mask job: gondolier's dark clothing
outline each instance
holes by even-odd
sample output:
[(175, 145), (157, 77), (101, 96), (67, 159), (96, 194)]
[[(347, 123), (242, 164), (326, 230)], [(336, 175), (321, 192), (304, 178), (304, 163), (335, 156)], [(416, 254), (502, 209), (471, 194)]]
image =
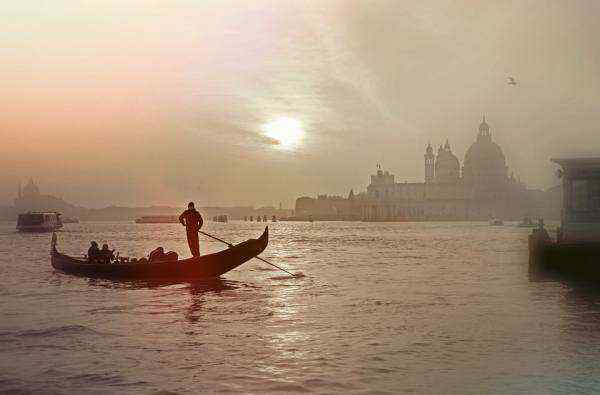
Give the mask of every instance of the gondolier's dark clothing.
[(196, 231), (191, 231), (187, 228), (187, 237), (188, 243), (192, 256), (196, 257), (200, 256), (199, 245), (199, 239), (198, 232)]
[(194, 209), (187, 209), (180, 215), (179, 219), (182, 224), (186, 227), (187, 238), (189, 247), (193, 257), (200, 256), (199, 247), (198, 231), (202, 227), (203, 223), (202, 217), (198, 211)]

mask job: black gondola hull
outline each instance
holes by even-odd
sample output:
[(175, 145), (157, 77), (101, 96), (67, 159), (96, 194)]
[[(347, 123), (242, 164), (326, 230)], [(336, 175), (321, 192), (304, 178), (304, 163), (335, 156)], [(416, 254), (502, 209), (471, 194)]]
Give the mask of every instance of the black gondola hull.
[(85, 260), (68, 256), (57, 251), (54, 236), (51, 251), (51, 263), (56, 270), (73, 275), (89, 277), (122, 280), (171, 280), (192, 281), (218, 277), (255, 257), (264, 251), (268, 244), (268, 227), (258, 239), (251, 239), (216, 253), (180, 260), (175, 262), (155, 263), (89, 263)]

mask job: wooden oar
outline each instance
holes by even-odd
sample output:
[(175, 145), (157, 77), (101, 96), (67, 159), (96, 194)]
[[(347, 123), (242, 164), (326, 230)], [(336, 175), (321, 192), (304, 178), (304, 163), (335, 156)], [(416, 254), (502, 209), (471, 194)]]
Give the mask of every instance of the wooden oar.
[[(293, 277), (297, 277), (296, 275), (272, 263), (258, 256), (253, 257), (276, 268), (288, 274)], [(234, 245), (233, 244), (205, 232), (198, 230), (198, 232), (206, 236), (221, 242), (229, 246), (230, 247), (234, 247)]]

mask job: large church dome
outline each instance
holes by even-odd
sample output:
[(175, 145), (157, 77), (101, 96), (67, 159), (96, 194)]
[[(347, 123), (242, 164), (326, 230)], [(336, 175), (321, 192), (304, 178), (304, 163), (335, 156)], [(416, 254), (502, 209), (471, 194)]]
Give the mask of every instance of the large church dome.
[(490, 129), (484, 118), (480, 125), (477, 139), (466, 152), (464, 161), (463, 176), (465, 181), (476, 184), (493, 184), (507, 181), (507, 169), (505, 157), (499, 145), (492, 141)]
[(40, 195), (40, 193), (39, 189), (32, 179), (30, 179), (23, 189), (22, 194), (23, 197), (36, 197)]

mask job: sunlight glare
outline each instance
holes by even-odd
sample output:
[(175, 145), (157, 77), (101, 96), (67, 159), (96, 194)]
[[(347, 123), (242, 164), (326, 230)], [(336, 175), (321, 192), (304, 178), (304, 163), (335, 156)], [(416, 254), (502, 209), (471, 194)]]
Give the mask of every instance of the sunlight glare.
[(265, 136), (269, 137), (275, 140), (279, 143), (276, 147), (283, 149), (289, 150), (297, 147), (300, 143), (304, 135), (304, 131), (300, 122), (294, 118), (286, 117), (280, 117), (263, 125), (262, 129)]

